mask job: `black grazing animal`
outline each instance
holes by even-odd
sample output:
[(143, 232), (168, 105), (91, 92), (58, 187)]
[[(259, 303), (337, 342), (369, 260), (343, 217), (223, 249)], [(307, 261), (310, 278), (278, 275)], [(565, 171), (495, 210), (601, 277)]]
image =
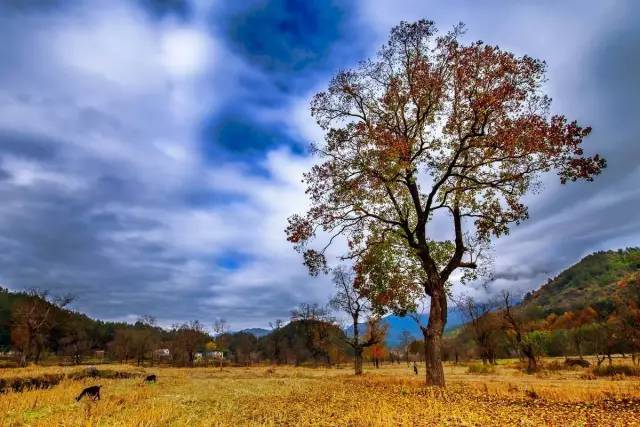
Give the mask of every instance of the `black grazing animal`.
[(157, 380), (157, 376), (155, 374), (151, 374), (146, 377), (144, 381), (148, 383), (155, 383)]
[(94, 385), (96, 386), (91, 386), (86, 388), (76, 397), (76, 401), (80, 401), (85, 395), (90, 398), (94, 401), (96, 400), (100, 400), (100, 393), (101, 385)]

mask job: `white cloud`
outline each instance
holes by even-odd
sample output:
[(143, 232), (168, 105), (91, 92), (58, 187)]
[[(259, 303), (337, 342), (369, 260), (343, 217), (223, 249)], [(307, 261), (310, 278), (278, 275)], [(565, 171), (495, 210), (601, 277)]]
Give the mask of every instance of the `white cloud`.
[(166, 30), (162, 37), (162, 59), (165, 66), (172, 74), (178, 77), (188, 77), (200, 73), (205, 70), (207, 64), (215, 54), (214, 48), (207, 35), (201, 31), (194, 30), (189, 28), (174, 28)]
[[(150, 20), (127, 2), (119, 2), (104, 10), (86, 8), (37, 23), (39, 29), (23, 39), (22, 49), (31, 49), (33, 56), (15, 56), (16, 73), (0, 78), (0, 117), (0, 131), (25, 133), (52, 151), (53, 159), (31, 159), (20, 145), (12, 156), (0, 155), (2, 169), (12, 177), (0, 183), (6, 203), (0, 208), (0, 230), (11, 230), (1, 244), (15, 251), (12, 258), (0, 258), (0, 274), (10, 287), (29, 286), (47, 276), (54, 292), (70, 290), (78, 294), (78, 308), (98, 316), (116, 319), (150, 312), (162, 320), (195, 317), (207, 321), (219, 315), (228, 318), (235, 327), (263, 325), (276, 316), (286, 318), (294, 304), (303, 300), (324, 301), (329, 293), (325, 279), (311, 279), (284, 234), (287, 217), (307, 204), (300, 178), (313, 161), (283, 148), (266, 152), (257, 172), (246, 163), (214, 162), (204, 159), (198, 132), (202, 122), (217, 106), (219, 93), (232, 94), (228, 81), (251, 72), (207, 34), (201, 21), (187, 24)], [(34, 234), (28, 238), (15, 222), (20, 220), (16, 208), (29, 213), (26, 220)], [(47, 229), (55, 248), (39, 255), (35, 248), (44, 246), (40, 229)], [(216, 258), (238, 259), (238, 265), (230, 268), (216, 265)], [(46, 58), (46, 66), (33, 70), (33, 57)], [(17, 24), (7, 30), (19, 35), (25, 30)], [(192, 194), (203, 194), (200, 204), (189, 201)], [(218, 77), (221, 68), (226, 78)], [(29, 193), (18, 190), (28, 186)]]

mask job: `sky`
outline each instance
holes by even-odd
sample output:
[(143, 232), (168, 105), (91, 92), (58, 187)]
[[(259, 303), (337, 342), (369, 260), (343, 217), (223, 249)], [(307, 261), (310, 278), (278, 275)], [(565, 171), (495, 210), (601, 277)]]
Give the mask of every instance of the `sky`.
[[(15, 290), (37, 287), (58, 294), (75, 294), (73, 308), (102, 319), (132, 321), (145, 314), (155, 316), (162, 326), (198, 318), (208, 326), (217, 318), (225, 318), (233, 329), (264, 327), (277, 318), (286, 319), (298, 302), (326, 302), (332, 291), (329, 277), (310, 278), (299, 256), (285, 239), (286, 217), (307, 207), (301, 176), (314, 163), (307, 146), (323, 136), (309, 114), (309, 99), (325, 87), (333, 74), (373, 55), (385, 40), (391, 27), (403, 20), (432, 19), (443, 32), (462, 20), (467, 25), (466, 41), (479, 40), (548, 61), (547, 90), (554, 100), (553, 109), (594, 128), (584, 147), (607, 158), (609, 167), (593, 182), (561, 186), (555, 174), (543, 179), (543, 191), (527, 196), (531, 218), (494, 243), (495, 280), (488, 292), (509, 288), (520, 292), (533, 289), (592, 251), (640, 245), (640, 25), (640, 2), (619, 0), (511, 2), (495, 1), (334, 1), (252, 0), (239, 2), (172, 0), (0, 0), (0, 285)], [(480, 287), (456, 290), (480, 297), (487, 292)]]

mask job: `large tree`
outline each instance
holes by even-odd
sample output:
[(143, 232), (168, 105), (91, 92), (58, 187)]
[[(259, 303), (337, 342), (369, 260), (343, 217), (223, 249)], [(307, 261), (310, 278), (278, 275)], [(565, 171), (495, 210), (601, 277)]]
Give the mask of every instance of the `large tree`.
[[(412, 290), (417, 284), (430, 300), (429, 321), (423, 332), (427, 341), (427, 383), (444, 386), (441, 358), (442, 336), (447, 317), (447, 287), (453, 278), (478, 267), (469, 241), (486, 242), (508, 232), (509, 225), (524, 220), (528, 214), (521, 198), (537, 183), (540, 173), (556, 170), (562, 183), (582, 179), (591, 180), (605, 165), (603, 158), (584, 156), (581, 143), (591, 130), (559, 115), (549, 115), (550, 99), (543, 93), (545, 62), (526, 56), (521, 57), (481, 42), (463, 44), (459, 39), (461, 27), (439, 37), (432, 22), (422, 20), (415, 23), (401, 23), (391, 31), (390, 39), (373, 59), (363, 62), (356, 68), (336, 73), (327, 90), (316, 94), (311, 103), (311, 114), (326, 132), (325, 142), (312, 147), (322, 160), (303, 177), (312, 203), (306, 215), (294, 215), (289, 219), (288, 238), (303, 255), (312, 275), (326, 269), (325, 250), (308, 246), (319, 230), (333, 238), (341, 234), (348, 240), (350, 257), (357, 258), (370, 254), (369, 260), (382, 259), (398, 263), (398, 270), (389, 271), (389, 285)], [(445, 221), (449, 222), (450, 234), (442, 238)], [(380, 248), (393, 248), (392, 254), (380, 254)]]

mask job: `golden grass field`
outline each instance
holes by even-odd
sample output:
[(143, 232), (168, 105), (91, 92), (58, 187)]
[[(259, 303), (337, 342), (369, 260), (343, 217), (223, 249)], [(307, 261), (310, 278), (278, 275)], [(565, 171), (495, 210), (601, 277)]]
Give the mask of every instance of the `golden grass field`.
[[(369, 366), (363, 377), (352, 376), (350, 368), (299, 368), (289, 367), (213, 368), (146, 368), (142, 370), (124, 365), (102, 365), (98, 368), (158, 374), (158, 384), (142, 384), (142, 378), (65, 380), (52, 388), (0, 394), (0, 425), (5, 426), (220, 426), (263, 425), (270, 426), (309, 425), (334, 426), (431, 426), (435, 425), (470, 426), (512, 425), (519, 426), (640, 426), (640, 381), (636, 378), (582, 379), (585, 369), (566, 370), (530, 375), (523, 374), (516, 370), (513, 362), (503, 361), (493, 374), (469, 374), (465, 366), (446, 365), (448, 384), (445, 391), (424, 387), (421, 366), (419, 378), (405, 365), (385, 365), (376, 371)], [(75, 371), (77, 367), (31, 367), (22, 369), (1, 369), (0, 378), (8, 378)], [(77, 403), (74, 398), (82, 388), (98, 383), (102, 385), (102, 399), (96, 403), (88, 400)]]

